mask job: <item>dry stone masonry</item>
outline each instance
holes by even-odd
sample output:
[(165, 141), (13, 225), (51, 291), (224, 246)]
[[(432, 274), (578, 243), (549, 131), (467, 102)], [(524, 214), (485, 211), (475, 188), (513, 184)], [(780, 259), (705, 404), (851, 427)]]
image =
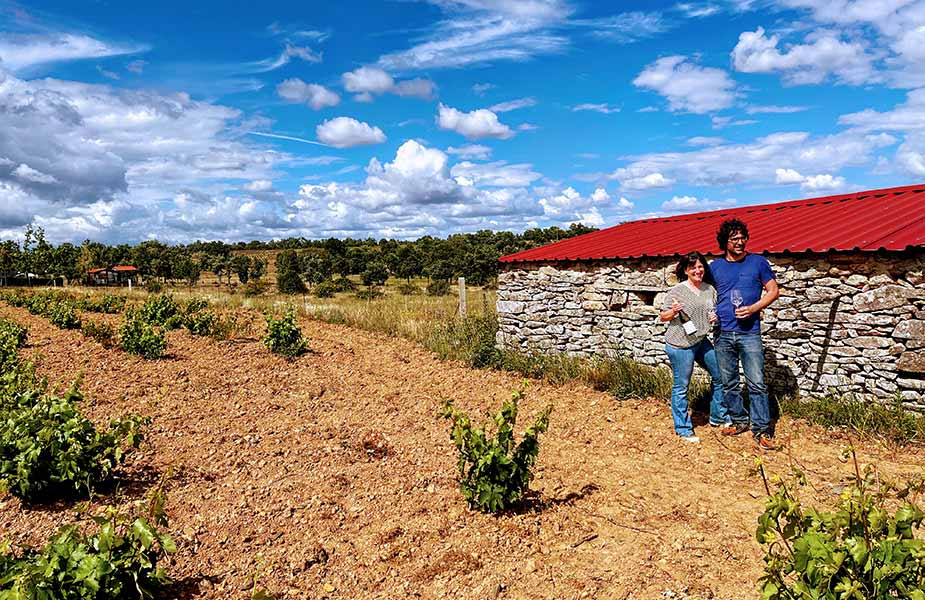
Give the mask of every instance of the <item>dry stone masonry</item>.
[[(773, 390), (815, 396), (833, 392), (882, 399), (901, 398), (907, 408), (925, 412), (925, 256), (920, 252), (845, 252), (820, 255), (767, 255), (781, 287), (781, 297), (762, 314), (768, 383)], [(668, 364), (664, 346), (664, 324), (657, 319), (663, 293), (676, 282), (673, 272), (677, 259), (655, 258), (584, 262), (507, 263), (499, 277), (497, 311), (499, 320), (498, 345), (529, 352), (585, 355), (621, 353), (647, 365)]]

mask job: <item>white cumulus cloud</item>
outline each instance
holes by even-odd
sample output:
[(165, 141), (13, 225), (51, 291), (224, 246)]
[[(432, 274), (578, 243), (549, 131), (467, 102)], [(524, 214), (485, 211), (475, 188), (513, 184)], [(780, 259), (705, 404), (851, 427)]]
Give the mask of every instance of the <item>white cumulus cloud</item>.
[(418, 78), (396, 82), (392, 76), (382, 68), (371, 66), (364, 66), (345, 73), (341, 77), (345, 90), (356, 94), (355, 99), (366, 102), (371, 101), (375, 95), (390, 93), (405, 97), (414, 97), (430, 101), (434, 96), (436, 88), (434, 83), (428, 79)]
[(805, 179), (804, 176), (795, 170), (790, 169), (779, 168), (775, 170), (775, 182), (781, 185), (802, 183)]
[(690, 61), (685, 56), (670, 56), (659, 59), (645, 68), (632, 82), (638, 87), (652, 90), (667, 98), (671, 110), (701, 114), (713, 112), (727, 108), (732, 105), (736, 97), (735, 84), (726, 71), (720, 69), (700, 66)]
[(454, 131), (470, 139), (482, 139), (487, 138), (508, 139), (514, 136), (514, 132), (506, 125), (500, 122), (497, 115), (492, 111), (485, 109), (479, 109), (469, 112), (463, 112), (440, 103), (436, 123), (441, 129)]
[(835, 34), (828, 32), (818, 32), (804, 44), (794, 44), (781, 51), (778, 46), (781, 40), (775, 35), (767, 37), (763, 28), (759, 27), (753, 32), (743, 32), (732, 52), (733, 64), (736, 70), (749, 73), (783, 73), (786, 82), (792, 84), (822, 84), (831, 74), (838, 82), (857, 85), (879, 80), (872, 63), (872, 59), (861, 42), (848, 42), (840, 40)]
[(386, 136), (380, 128), (368, 124), (349, 117), (338, 117), (325, 121), (316, 127), (316, 134), (319, 141), (338, 148), (345, 148), (382, 143), (386, 141)]
[(333, 107), (340, 103), (340, 96), (336, 93), (318, 84), (312, 83), (306, 83), (300, 79), (296, 78), (292, 78), (282, 81), (276, 88), (278, 94), (281, 98), (290, 102), (299, 103), (306, 103), (315, 110), (319, 110), (326, 107)]

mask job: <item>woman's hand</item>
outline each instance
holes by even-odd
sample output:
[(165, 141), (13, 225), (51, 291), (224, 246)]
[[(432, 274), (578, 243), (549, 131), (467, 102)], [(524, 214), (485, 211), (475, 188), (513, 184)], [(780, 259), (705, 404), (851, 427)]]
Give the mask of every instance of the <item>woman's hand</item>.
[(674, 299), (672, 304), (671, 309), (674, 313), (674, 317), (675, 316), (682, 311), (684, 307), (683, 303), (680, 302), (676, 299)]
[(683, 308), (685, 306), (676, 299), (674, 299), (671, 306), (659, 314), (661, 322), (667, 322), (672, 320), (677, 317), (678, 314)]

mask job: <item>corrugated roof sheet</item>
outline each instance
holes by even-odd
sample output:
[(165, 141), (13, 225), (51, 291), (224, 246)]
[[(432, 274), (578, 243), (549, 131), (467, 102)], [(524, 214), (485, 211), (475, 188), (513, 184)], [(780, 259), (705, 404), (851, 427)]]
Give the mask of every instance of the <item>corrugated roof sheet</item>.
[(696, 251), (706, 254), (719, 254), (715, 234), (721, 222), (730, 218), (740, 219), (747, 224), (750, 236), (748, 250), (755, 253), (822, 252), (833, 250), (903, 250), (925, 246), (925, 184), (785, 202), (635, 221), (502, 257), (500, 262), (517, 262), (670, 256)]

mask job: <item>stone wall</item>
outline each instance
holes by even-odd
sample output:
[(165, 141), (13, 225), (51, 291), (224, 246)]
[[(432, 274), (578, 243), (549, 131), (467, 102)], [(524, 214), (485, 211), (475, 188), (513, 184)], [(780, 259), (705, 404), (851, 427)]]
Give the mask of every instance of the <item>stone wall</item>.
[[(768, 381), (771, 388), (781, 392), (798, 391), (804, 395), (820, 395), (832, 391), (884, 398), (901, 397), (908, 408), (925, 411), (925, 255), (921, 252), (855, 253), (815, 255), (767, 255), (781, 287), (781, 296), (762, 316)], [(546, 353), (561, 352), (577, 355), (622, 353), (648, 365), (668, 364), (663, 342), (666, 325), (658, 321), (658, 309), (665, 291), (677, 282), (673, 274), (677, 259), (660, 258), (613, 261), (507, 264), (499, 276), (497, 311), (499, 319), (498, 344), (505, 347)]]

